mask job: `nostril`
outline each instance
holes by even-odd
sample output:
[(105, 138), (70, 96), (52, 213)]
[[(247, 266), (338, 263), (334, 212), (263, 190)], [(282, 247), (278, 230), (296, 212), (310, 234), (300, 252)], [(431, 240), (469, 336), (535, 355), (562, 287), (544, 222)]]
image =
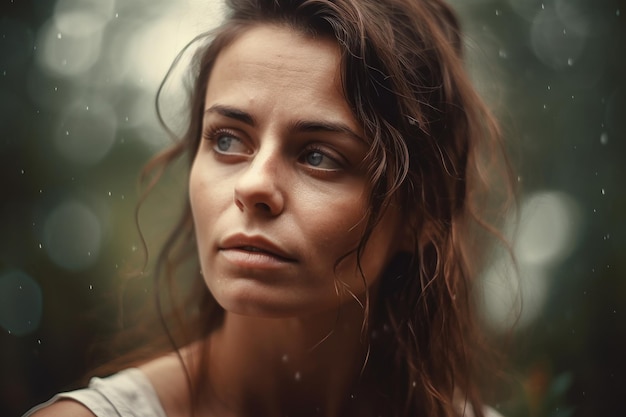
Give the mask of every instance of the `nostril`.
[(265, 212), (271, 212), (271, 208), (267, 203), (261, 202), (257, 202), (256, 204), (255, 202), (255, 207), (259, 210)]

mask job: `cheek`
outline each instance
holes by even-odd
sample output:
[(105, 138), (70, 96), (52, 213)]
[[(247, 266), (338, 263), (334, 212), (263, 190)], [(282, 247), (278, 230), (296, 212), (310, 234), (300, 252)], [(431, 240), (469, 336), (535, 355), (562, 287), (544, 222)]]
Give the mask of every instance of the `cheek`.
[(200, 250), (212, 226), (217, 214), (223, 211), (224, 207), (220, 207), (225, 199), (224, 188), (220, 186), (220, 183), (208, 175), (207, 169), (194, 161), (190, 174), (189, 181), (189, 197), (192, 215), (196, 231), (196, 235)]

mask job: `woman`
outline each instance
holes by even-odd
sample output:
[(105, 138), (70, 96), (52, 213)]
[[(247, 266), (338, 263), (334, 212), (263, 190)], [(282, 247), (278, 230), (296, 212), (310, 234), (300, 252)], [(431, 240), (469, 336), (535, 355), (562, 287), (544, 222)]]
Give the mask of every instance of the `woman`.
[(139, 365), (104, 379), (93, 379), (90, 388), (58, 397), (33, 412), (36, 417), (60, 415), (89, 416), (143, 415), (176, 416), (433, 416), (486, 415), (480, 390), (481, 340), (472, 309), (472, 287), (484, 248), (477, 224), (489, 231), (495, 230), (484, 214), (485, 192), (494, 193), (485, 179), (502, 157), (496, 124), (470, 85), (462, 65), (460, 32), (454, 13), (440, 0), (229, 0), (232, 13), (197, 56), (189, 128), (180, 142), (153, 161), (149, 169), (161, 168), (182, 155), (190, 157), (189, 200), (184, 214), (159, 258), (157, 275), (166, 275), (170, 282), (191, 278), (175, 272), (191, 248), (197, 256), (201, 273), (192, 273), (190, 299), (166, 320), (174, 351), (145, 358)]

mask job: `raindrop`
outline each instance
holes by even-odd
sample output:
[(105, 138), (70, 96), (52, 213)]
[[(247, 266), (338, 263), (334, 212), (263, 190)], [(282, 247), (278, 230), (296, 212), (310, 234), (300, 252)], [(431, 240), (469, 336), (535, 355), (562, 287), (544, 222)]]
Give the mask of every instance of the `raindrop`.
[(112, 193), (110, 190), (108, 193), (108, 196), (111, 196), (112, 194)]
[(42, 341), (41, 343), (41, 339), (38, 339), (38, 344), (41, 345)]
[(603, 187), (601, 190), (601, 194), (604, 195), (606, 194), (605, 190)]
[(281, 359), (283, 363), (287, 363), (289, 358), (288, 359), (288, 355), (286, 354), (284, 354)]
[(569, 66), (573, 66), (574, 62), (575, 61), (571, 58), (568, 58), (567, 62)]
[(549, 84), (547, 87), (547, 90), (551, 90), (551, 86)]
[(90, 284), (89, 287), (90, 291), (91, 290), (93, 289), (93, 285)]
[(295, 373), (294, 377), (296, 381), (300, 381), (301, 379), (301, 374), (299, 371)]
[(603, 132), (600, 137), (600, 142), (602, 145), (606, 145), (608, 142), (608, 134), (605, 132)]
[(541, 9), (544, 10), (545, 9), (545, 5), (542, 3), (541, 5)]
[(62, 39), (62, 34), (61, 33), (57, 33), (57, 39)]
[(500, 58), (506, 59), (508, 56), (507, 52), (505, 50), (501, 49), (500, 49), (498, 53)]
[(620, 14), (620, 9), (617, 9), (616, 12), (616, 16), (618, 16), (619, 18)]
[(119, 13), (115, 13), (115, 18), (118, 18), (119, 17)]
[(87, 104), (86, 109), (86, 111), (89, 111), (89, 107)]
[(25, 174), (25, 170), (23, 169), (21, 169), (21, 174)]
[(38, 245), (39, 249), (42, 249), (42, 245), (40, 242)]
[(498, 16), (499, 16), (500, 12), (497, 8), (495, 11), (495, 15)]

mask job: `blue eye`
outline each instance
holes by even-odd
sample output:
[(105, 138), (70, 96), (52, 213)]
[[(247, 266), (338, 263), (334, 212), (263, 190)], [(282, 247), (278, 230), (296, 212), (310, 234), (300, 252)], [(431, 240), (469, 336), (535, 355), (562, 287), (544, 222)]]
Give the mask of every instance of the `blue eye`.
[(223, 152), (227, 152), (230, 148), (232, 144), (233, 138), (231, 137), (226, 136), (222, 136), (217, 139), (216, 144), (217, 149), (218, 149)]
[(328, 151), (324, 151), (313, 148), (306, 151), (301, 158), (301, 161), (308, 166), (316, 168), (320, 170), (334, 171), (338, 170), (342, 168), (342, 164), (338, 162), (337, 158), (328, 155)]
[(209, 136), (213, 143), (213, 147), (214, 151), (221, 154), (230, 155), (239, 155), (250, 154), (250, 150), (243, 141), (233, 134), (226, 132), (219, 132), (218, 132)]
[(317, 167), (321, 165), (325, 157), (325, 155), (318, 151), (313, 151), (309, 153), (308, 153), (305, 158), (307, 163), (313, 166)]

